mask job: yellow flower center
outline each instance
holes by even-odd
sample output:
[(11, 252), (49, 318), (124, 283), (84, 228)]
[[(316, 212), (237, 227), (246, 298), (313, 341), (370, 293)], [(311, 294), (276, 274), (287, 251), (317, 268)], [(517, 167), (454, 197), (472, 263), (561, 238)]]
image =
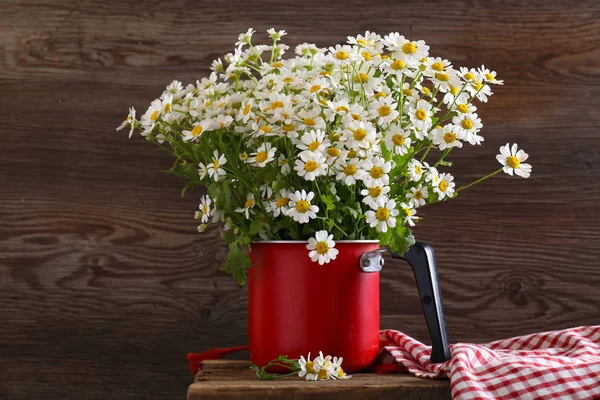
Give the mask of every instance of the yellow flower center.
[(473, 84), (475, 89), (478, 91), (482, 89), (483, 85), (481, 81), (479, 81)]
[(159, 111), (157, 110), (153, 112), (150, 117), (150, 120), (155, 121), (157, 120), (159, 115)]
[(165, 104), (164, 110), (165, 114), (169, 113), (171, 110), (171, 105), (172, 104), (169, 103)]
[(295, 80), (291, 77), (286, 77), (281, 80), (286, 83), (290, 83), (294, 81)]
[(422, 199), (423, 195), (423, 194), (420, 190), (416, 190), (418, 191), (415, 191), (413, 197), (418, 200)]
[(191, 132), (191, 135), (195, 137), (202, 133), (203, 129), (201, 125), (200, 127), (199, 125), (193, 128)]
[(347, 155), (349, 159), (350, 158), (354, 158), (358, 155), (357, 154), (355, 150), (349, 150)]
[(306, 118), (304, 118), (303, 123), (306, 125), (313, 126), (317, 123), (312, 118), (308, 117)]
[(461, 126), (465, 129), (471, 129), (473, 126), (473, 122), (469, 119), (465, 119), (461, 122)]
[(405, 212), (407, 216), (411, 216), (412, 214), (411, 210), (408, 208), (404, 207), (403, 210)]
[(282, 207), (288, 204), (289, 200), (289, 198), (282, 197), (276, 201), (276, 206), (278, 207)]
[(279, 68), (283, 66), (283, 63), (281, 61), (277, 61), (279, 62), (276, 62), (273, 64), (272, 65), (273, 68)]
[(244, 115), (248, 115), (249, 111), (250, 113), (251, 106), (252, 105), (248, 104), (244, 107), (243, 114)]
[(217, 158), (215, 161), (214, 159), (213, 166), (213, 167), (215, 171), (218, 169), (219, 165), (219, 161)]
[(321, 142), (317, 141), (313, 141), (308, 147), (308, 148), (310, 151), (314, 151), (318, 149), (321, 144)]
[(462, 113), (464, 113), (468, 112), (468, 106), (465, 104), (459, 104), (457, 107), (458, 111)]
[(495, 77), (490, 73), (486, 73), (485, 76), (486, 80), (490, 81), (494, 81), (495, 79)]
[(356, 42), (361, 45), (364, 46), (366, 46), (367, 43), (366, 42), (364, 39), (358, 39)]
[(422, 172), (422, 168), (418, 165), (417, 165), (414, 167), (416, 174), (421, 175), (423, 171)]
[(265, 125), (260, 128), (260, 132), (261, 131), (265, 133), (269, 133), (271, 132), (271, 128), (270, 127)]
[(336, 58), (340, 60), (344, 60), (348, 58), (349, 54), (347, 52), (343, 50), (340, 50), (336, 52)]
[(412, 93), (410, 89), (406, 88), (402, 90), (403, 94), (407, 96), (413, 95), (412, 94)]
[(406, 54), (412, 54), (416, 52), (416, 45), (412, 42), (406, 42), (402, 47), (402, 51)]
[(374, 198), (378, 197), (381, 193), (382, 192), (382, 188), (380, 186), (376, 186), (376, 187), (369, 188), (369, 196)]
[(326, 369), (320, 369), (318, 373), (318, 379), (319, 379), (323, 380), (327, 378), (328, 374)]
[(364, 73), (360, 73), (357, 75), (355, 75), (353, 79), (355, 83), (364, 83), (368, 82), (368, 75)]
[(433, 70), (440, 72), (444, 70), (444, 67), (442, 63), (440, 62), (434, 62), (431, 67), (432, 67)]
[(254, 203), (253, 199), (247, 199), (244, 205), (245, 208), (249, 208), (253, 206), (254, 204)]
[(364, 51), (361, 53), (364, 58), (366, 61), (370, 61), (372, 57), (370, 53), (368, 51)]
[(268, 156), (268, 153), (264, 151), (260, 151), (262, 152), (258, 152), (256, 156), (256, 161), (259, 163), (261, 163), (267, 160)]
[(435, 75), (437, 79), (444, 82), (449, 80), (449, 75), (445, 73), (444, 73), (439, 72)]
[(370, 171), (370, 176), (375, 179), (381, 178), (383, 175), (383, 169), (380, 167), (373, 167)]
[(316, 244), (316, 249), (317, 253), (323, 255), (328, 253), (329, 247), (326, 242), (322, 241)]
[(306, 367), (306, 371), (313, 374), (316, 372), (314, 368), (314, 363), (312, 361), (308, 361), (305, 366)]
[(455, 86), (451, 85), (450, 86), (450, 91), (452, 95), (456, 96), (459, 92), (459, 88)]
[(475, 80), (475, 76), (470, 72), (468, 72), (464, 74), (464, 79), (468, 80), (473, 81)]
[(339, 149), (334, 147), (330, 147), (329, 149), (328, 147), (327, 153), (329, 156), (336, 157), (340, 156), (341, 153)]
[(426, 111), (422, 109), (420, 109), (416, 111), (415, 115), (418, 120), (422, 120), (421, 121), (426, 119), (427, 115)]
[(294, 125), (290, 124), (287, 124), (283, 126), (282, 129), (287, 132), (293, 131), (295, 129)]
[(352, 119), (355, 121), (360, 121), (361, 119), (360, 115), (358, 114), (351, 114)]
[(375, 98), (379, 98), (384, 97), (382, 98), (387, 98), (387, 94), (384, 92), (378, 92), (375, 94)]
[(319, 92), (317, 91), (321, 90), (321, 86), (317, 84), (310, 87), (310, 92), (312, 93)]
[(454, 142), (456, 139), (456, 137), (454, 133), (452, 132), (448, 132), (444, 134), (443, 139), (445, 142), (449, 144)]
[(288, 159), (284, 159), (278, 164), (281, 166), (287, 165), (289, 162), (289, 160)]
[(337, 374), (338, 378), (342, 378), (344, 376), (344, 372), (342, 368), (340, 367), (338, 370)]
[(441, 191), (444, 192), (447, 190), (448, 184), (445, 180), (442, 180), (439, 184), (438, 186)]
[(515, 156), (509, 156), (506, 161), (509, 166), (514, 169), (517, 169), (520, 165), (520, 160)]
[(349, 110), (348, 107), (344, 106), (339, 106), (336, 108), (336, 112), (342, 112), (342, 111), (346, 113), (350, 111)]
[(301, 213), (304, 213), (310, 210), (310, 204), (305, 200), (301, 200), (296, 203), (296, 210)]
[(282, 108), (284, 106), (283, 102), (278, 101), (274, 101), (271, 105), (271, 109), (274, 110), (278, 108)]
[(314, 160), (311, 160), (307, 161), (304, 167), (304, 168), (307, 172), (311, 172), (315, 171), (318, 167), (318, 165)]
[(354, 130), (353, 134), (353, 138), (358, 141), (362, 141), (366, 136), (367, 134), (365, 130), (361, 128), (357, 128), (359, 129)]
[(207, 204), (203, 204), (203, 210), (202, 208), (203, 214), (207, 214), (208, 212), (208, 206)]
[(422, 90), (425, 94), (430, 95), (431, 95), (431, 90), (429, 88), (425, 87), (423, 87)]
[(395, 70), (400, 70), (404, 68), (405, 68), (406, 64), (402, 61), (400, 60), (396, 60), (391, 64), (391, 68)]
[(397, 146), (401, 146), (403, 145), (405, 140), (404, 136), (399, 134), (395, 134), (392, 138), (393, 143)]
[(391, 113), (391, 109), (389, 106), (385, 105), (378, 107), (378, 112), (380, 116), (384, 117), (389, 115)]
[(344, 169), (344, 173), (347, 175), (351, 176), (355, 174), (357, 170), (356, 166), (349, 164)]
[(386, 221), (389, 219), (390, 215), (390, 213), (388, 209), (384, 207), (380, 207), (376, 212), (376, 218), (380, 221)]

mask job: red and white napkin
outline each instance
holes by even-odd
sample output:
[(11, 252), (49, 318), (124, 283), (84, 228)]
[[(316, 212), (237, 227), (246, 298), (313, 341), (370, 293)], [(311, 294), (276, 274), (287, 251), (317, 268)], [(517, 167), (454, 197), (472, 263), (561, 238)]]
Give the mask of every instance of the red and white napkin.
[[(388, 368), (387, 373), (396, 370), (408, 371), (416, 376), (430, 378), (449, 377), (451, 385), (452, 397), (459, 400), (474, 399), (600, 399), (600, 326), (588, 326), (564, 330), (533, 334), (481, 344), (458, 343), (451, 346), (452, 356), (448, 362), (433, 365), (429, 360), (431, 348), (398, 331), (390, 330), (381, 331), (381, 347), (380, 360), (385, 365), (393, 364), (396, 368)], [(380, 368), (379, 372), (384, 372), (387, 368)]]

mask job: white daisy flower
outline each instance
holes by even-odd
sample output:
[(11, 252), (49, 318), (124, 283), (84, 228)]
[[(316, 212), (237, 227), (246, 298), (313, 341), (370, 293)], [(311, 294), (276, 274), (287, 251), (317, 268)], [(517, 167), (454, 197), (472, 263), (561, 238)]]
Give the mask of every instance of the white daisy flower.
[(321, 265), (328, 263), (332, 260), (335, 260), (340, 250), (333, 248), (335, 247), (335, 243), (333, 239), (333, 234), (329, 234), (326, 230), (316, 231), (315, 237), (308, 238), (308, 244), (306, 247), (309, 251), (309, 256), (313, 262), (317, 262)]
[(529, 156), (522, 149), (518, 151), (518, 146), (515, 142), (511, 148), (508, 142), (507, 144), (499, 148), (500, 153), (496, 157), (499, 162), (503, 165), (503, 171), (512, 176), (513, 173), (524, 178), (528, 178), (530, 176), (532, 169), (532, 165), (522, 162), (527, 160)]
[(347, 159), (343, 157), (339, 157), (336, 161), (335, 168), (338, 172), (336, 176), (336, 179), (343, 182), (347, 185), (351, 185), (355, 184), (357, 180), (361, 179), (364, 172), (360, 166), (360, 160), (357, 158), (351, 159), (353, 158)]
[(239, 34), (238, 39), (238, 41), (234, 44), (237, 46), (244, 44), (250, 44), (252, 36), (255, 32), (256, 31), (252, 28), (248, 28), (247, 32)]
[(200, 219), (202, 224), (203, 223), (207, 223), (208, 222), (211, 211), (211, 199), (208, 195), (204, 195), (201, 199), (199, 206), (200, 211), (197, 212), (195, 216), (196, 219)]
[(212, 120), (206, 119), (199, 122), (194, 123), (191, 130), (182, 130), (182, 141), (187, 142), (193, 140), (197, 140), (201, 134), (208, 130), (210, 130), (213, 125)]
[(371, 206), (375, 211), (370, 210), (365, 212), (366, 221), (372, 228), (376, 227), (377, 231), (385, 233), (389, 227), (394, 228), (396, 225), (396, 216), (400, 213), (396, 208), (396, 203), (393, 199), (388, 199), (387, 202), (381, 200)]
[(209, 177), (213, 178), (215, 182), (219, 181), (220, 177), (221, 177), (226, 175), (226, 171), (221, 167), (227, 163), (227, 160), (224, 154), (219, 155), (216, 149), (213, 154), (214, 158), (212, 163), (208, 165), (207, 170)]
[(404, 221), (410, 226), (415, 226), (415, 222), (413, 222), (419, 218), (417, 217), (416, 216), (416, 211), (413, 207), (412, 204), (401, 203), (400, 206), (406, 215), (404, 217)]
[(208, 169), (206, 165), (204, 163), (200, 162), (199, 165), (199, 169), (198, 171), (199, 175), (199, 179), (202, 180), (208, 175)]
[(125, 120), (115, 129), (118, 131), (122, 130), (124, 128), (129, 124), (130, 128), (129, 138), (131, 138), (134, 130), (136, 119), (135, 120), (136, 112), (136, 111), (134, 107), (130, 107), (129, 109), (129, 113)]
[(491, 71), (488, 69), (483, 65), (481, 67), (477, 69), (478, 72), (487, 83), (502, 85), (504, 84), (504, 80), (497, 80), (496, 77), (496, 73), (495, 71)]
[(397, 33), (391, 33), (383, 38), (383, 42), (391, 53), (392, 57), (413, 66), (418, 65), (419, 61), (420, 60), (428, 56), (429, 46), (425, 44), (425, 42), (421, 40), (412, 42), (403, 36)]
[(246, 219), (250, 219), (249, 214), (254, 212), (255, 211), (251, 209), (255, 206), (255, 201), (254, 194), (250, 192), (247, 196), (246, 200), (243, 207), (237, 207), (235, 211), (239, 213), (241, 213), (245, 215)]
[(431, 184), (431, 186), (436, 186), (439, 184), (440, 178), (438, 170), (434, 167), (427, 167), (427, 170), (425, 176), (425, 182)]
[(355, 61), (358, 57), (355, 50), (351, 46), (343, 45), (337, 45), (334, 47), (330, 47), (329, 50), (332, 55), (336, 60), (339, 65), (345, 65)]
[(218, 209), (215, 204), (211, 212), (212, 219), (212, 223), (225, 222), (226, 218), (225, 217), (225, 211), (223, 210)]
[(451, 124), (447, 124), (443, 129), (435, 129), (433, 133), (433, 143), (441, 150), (454, 147), (461, 148), (463, 143), (459, 140), (465, 139), (465, 134), (463, 130), (456, 126)]
[(419, 100), (418, 102), (409, 108), (409, 115), (412, 122), (415, 128), (422, 131), (427, 130), (432, 126), (432, 105), (428, 101), (424, 100)]
[(287, 159), (282, 153), (277, 160), (282, 175), (287, 175), (290, 173), (291, 169), (289, 161), (288, 157)]
[(389, 184), (389, 175), (388, 175), (392, 168), (392, 162), (386, 162), (383, 157), (372, 157), (361, 162), (361, 167), (365, 172), (362, 176), (363, 181), (367, 187), (380, 186), (384, 186)]
[(277, 41), (281, 39), (281, 37), (285, 36), (288, 33), (284, 30), (275, 31), (274, 27), (267, 30), (267, 32), (273, 41)]
[(144, 127), (146, 131), (150, 132), (153, 128), (161, 115), (162, 107), (162, 101), (159, 99), (155, 99), (151, 104), (147, 110), (142, 116), (140, 121), (142, 126)]
[(395, 103), (391, 97), (387, 98), (383, 97), (379, 97), (370, 103), (370, 109), (369, 111), (372, 118), (377, 120), (378, 125), (384, 125), (389, 123), (398, 118), (399, 112), (397, 109), (397, 103)]
[(420, 185), (410, 189), (410, 193), (407, 193), (407, 198), (412, 204), (416, 208), (422, 206), (426, 204), (426, 200), (428, 196), (428, 192), (427, 187)]
[(459, 114), (452, 118), (452, 123), (458, 127), (458, 132), (464, 133), (464, 139), (468, 141), (473, 145), (479, 144), (483, 141), (483, 137), (477, 134), (482, 129), (483, 125), (478, 117), (477, 112), (472, 114)]
[(251, 100), (249, 99), (245, 99), (242, 103), (240, 108), (236, 116), (236, 120), (241, 120), (244, 124), (248, 123), (249, 120), (253, 120), (257, 117), (256, 116), (252, 109), (253, 104)]
[(439, 181), (438, 185), (433, 187), (433, 192), (437, 194), (439, 200), (443, 200), (445, 197), (450, 198), (454, 195), (454, 191), (455, 183), (453, 182), (454, 178), (451, 174), (447, 173), (442, 173), (439, 177)]
[(336, 379), (342, 379), (342, 380), (351, 378), (352, 376), (351, 375), (347, 375), (342, 368), (341, 365), (343, 361), (343, 357), (333, 357), (331, 369), (332, 369), (332, 374), (335, 380)]
[(306, 359), (302, 355), (298, 361), (301, 369), (298, 374), (299, 377), (305, 377), (306, 380), (318, 380), (317, 372), (315, 369), (314, 361), (311, 361), (310, 356), (310, 352)]
[(424, 172), (424, 166), (418, 160), (414, 159), (408, 163), (408, 168), (410, 179), (413, 181), (419, 181), (421, 178)]
[(285, 188), (279, 191), (276, 197), (276, 199), (269, 204), (270, 210), (273, 214), (274, 217), (278, 217), (281, 214), (285, 215), (289, 209), (289, 204), (290, 200), (289, 193)]
[(327, 175), (328, 166), (325, 158), (321, 152), (315, 152), (305, 151), (299, 154), (300, 159), (295, 161), (295, 165), (294, 168), (299, 176), (309, 181), (314, 181), (317, 176)]
[(402, 155), (406, 155), (411, 144), (410, 133), (404, 130), (398, 124), (394, 124), (390, 126), (390, 127), (385, 137), (385, 145), (393, 154)]
[(273, 194), (273, 190), (270, 184), (266, 183), (265, 183), (259, 187), (260, 195), (261, 193), (262, 198), (266, 200), (270, 200), (271, 199)]
[(311, 205), (310, 201), (314, 198), (314, 193), (303, 190), (301, 191), (295, 191), (295, 193), (290, 193), (289, 196), (290, 199), (289, 208), (286, 215), (293, 218), (294, 221), (301, 223), (308, 223), (311, 219), (315, 219), (319, 210), (319, 207), (315, 205)]
[(471, 103), (455, 103), (455, 105), (452, 110), (459, 112), (457, 113), (466, 114), (474, 114), (477, 109), (477, 107)]
[(300, 142), (296, 145), (299, 149), (312, 152), (324, 152), (330, 144), (329, 139), (324, 135), (326, 135), (324, 131), (318, 129), (305, 132), (302, 136)]
[(213, 124), (212, 129), (223, 129), (229, 127), (233, 121), (233, 118), (229, 115), (219, 114), (212, 120)]
[(247, 163), (257, 166), (261, 168), (265, 167), (269, 163), (275, 159), (276, 148), (274, 148), (270, 142), (267, 142), (262, 144), (262, 145), (258, 147), (257, 152), (251, 153), (249, 159), (248, 157)]
[(387, 202), (387, 194), (391, 191), (389, 186), (380, 187), (382, 186), (376, 186), (370, 187), (362, 190), (361, 195), (365, 196), (362, 201), (364, 203), (372, 207), (380, 201)]
[(446, 92), (443, 98), (443, 103), (449, 106), (455, 104), (467, 103), (470, 97), (466, 90), (461, 91), (461, 87), (451, 85), (447, 91), (442, 88), (442, 92)]
[(362, 148), (367, 149), (372, 147), (376, 140), (376, 130), (372, 123), (360, 121), (358, 122), (352, 122), (344, 132), (342, 138), (346, 143), (346, 145), (349, 149), (358, 150)]
[(332, 362), (332, 358), (330, 355), (324, 356), (322, 352), (319, 352), (319, 356), (314, 359), (315, 367), (317, 374), (318, 380), (325, 380), (333, 378), (331, 369), (332, 365), (331, 360)]

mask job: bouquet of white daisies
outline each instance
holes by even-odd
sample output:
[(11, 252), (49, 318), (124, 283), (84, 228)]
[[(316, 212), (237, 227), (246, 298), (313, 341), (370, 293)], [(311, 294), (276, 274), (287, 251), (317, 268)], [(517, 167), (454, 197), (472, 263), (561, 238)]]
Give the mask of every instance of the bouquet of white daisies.
[(336, 257), (335, 240), (375, 239), (395, 252), (403, 253), (414, 241), (410, 228), (418, 222), (418, 207), (453, 198), (462, 190), (503, 171), (526, 178), (531, 173), (531, 165), (524, 163), (529, 156), (514, 144), (501, 147), (497, 158), (502, 167), (470, 184), (456, 188), (447, 158), (452, 150), (467, 145), (480, 145), (483, 141), (476, 103), (485, 102), (492, 93), (490, 85), (503, 84), (494, 73), (483, 66), (477, 69), (453, 66), (450, 61), (429, 55), (429, 48), (424, 41), (412, 41), (397, 33), (381, 36), (371, 32), (348, 38), (348, 44), (323, 49), (307, 43), (296, 46), (294, 58), (282, 58), (289, 47), (279, 42), (286, 32), (268, 29), (271, 45), (253, 45), (251, 29), (239, 36), (235, 52), (213, 62), (211, 76), (184, 87), (179, 81), (173, 81), (138, 120), (133, 108), (119, 129), (138, 130), (147, 140), (174, 155), (175, 162), (168, 172), (189, 178), (183, 191), (198, 185), (207, 186), (208, 194), (202, 197), (196, 217), (200, 222), (199, 231), (204, 232), (211, 224), (222, 223), (222, 236), (230, 245), (224, 269), (243, 284), (250, 263), (246, 251), (254, 240), (308, 240), (307, 256), (323, 265)]

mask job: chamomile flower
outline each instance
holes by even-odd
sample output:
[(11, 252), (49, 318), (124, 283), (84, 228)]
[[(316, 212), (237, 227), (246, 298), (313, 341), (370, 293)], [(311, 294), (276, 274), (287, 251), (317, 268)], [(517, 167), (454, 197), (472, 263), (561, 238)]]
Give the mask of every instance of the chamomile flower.
[(427, 130), (432, 126), (432, 122), (431, 118), (432, 114), (432, 105), (427, 101), (423, 100), (419, 100), (414, 105), (410, 107), (409, 111), (409, 115), (412, 122), (415, 128), (419, 130)]
[(316, 152), (305, 151), (299, 154), (300, 159), (296, 159), (294, 168), (297, 172), (298, 175), (308, 181), (314, 181), (316, 177), (326, 175), (328, 167), (326, 160), (322, 153)]
[(454, 191), (455, 183), (453, 182), (454, 178), (451, 174), (447, 173), (442, 173), (439, 177), (438, 185), (433, 187), (433, 192), (437, 194), (439, 200), (443, 200), (445, 198), (450, 198), (454, 196)]
[(343, 45), (337, 45), (334, 47), (330, 47), (329, 50), (335, 59), (337, 63), (341, 65), (345, 65), (355, 61), (358, 57), (355, 50), (351, 46)]
[(389, 161), (386, 162), (384, 158), (380, 157), (374, 157), (369, 159), (367, 159), (362, 162), (361, 167), (365, 172), (362, 176), (363, 181), (367, 187), (380, 186), (384, 186), (389, 184), (389, 175), (388, 175), (392, 168), (392, 163)]
[(347, 375), (343, 369), (342, 368), (343, 357), (333, 357), (331, 368), (332, 372), (332, 375), (334, 379), (341, 379), (343, 380), (348, 379), (352, 377), (351, 375)]
[(516, 143), (511, 146), (509, 143), (499, 148), (500, 153), (496, 157), (499, 162), (503, 165), (503, 171), (512, 176), (513, 173), (524, 178), (528, 178), (530, 176), (532, 169), (532, 165), (522, 162), (527, 160), (529, 156), (522, 149), (518, 149), (518, 145)]
[(483, 125), (476, 112), (471, 114), (459, 114), (452, 118), (452, 123), (459, 129), (455, 132), (459, 132), (464, 135), (464, 139), (468, 141), (473, 145), (479, 144), (483, 141), (483, 137), (477, 134), (482, 129)]
[(392, 33), (384, 37), (383, 42), (391, 53), (391, 56), (396, 59), (404, 62), (413, 66), (417, 66), (420, 60), (428, 56), (429, 46), (425, 44), (425, 42), (421, 40), (417, 41), (410, 41), (403, 36), (396, 33)]
[(309, 251), (309, 256), (313, 262), (317, 262), (321, 265), (328, 263), (332, 260), (335, 260), (340, 250), (335, 249), (335, 243), (333, 239), (333, 235), (328, 233), (326, 230), (316, 231), (315, 237), (308, 238), (308, 244), (306, 247)]
[(248, 123), (249, 120), (253, 120), (257, 117), (256, 116), (252, 109), (253, 105), (251, 99), (247, 99), (242, 102), (242, 103), (238, 113), (236, 116), (236, 120), (241, 120), (244, 124)]
[(422, 206), (426, 204), (426, 200), (428, 196), (428, 192), (427, 187), (423, 186), (424, 185), (420, 185), (410, 189), (410, 192), (406, 194), (407, 199), (411, 202), (414, 208)]
[(361, 179), (364, 171), (360, 166), (360, 162), (358, 158), (352, 159), (347, 159), (344, 157), (340, 157), (336, 160), (335, 167), (337, 172), (336, 179), (343, 182), (347, 185), (351, 185), (355, 184), (357, 180)]
[(238, 38), (238, 41), (234, 44), (238, 46), (242, 44), (250, 44), (252, 36), (255, 32), (255, 30), (251, 28), (249, 28), (246, 33), (241, 33)]
[(270, 142), (266, 142), (257, 148), (257, 152), (251, 154), (247, 161), (249, 164), (257, 166), (262, 168), (275, 159), (276, 148), (274, 148)]
[(229, 127), (233, 121), (233, 118), (229, 115), (218, 114), (212, 121), (213, 123), (212, 129), (223, 129)]
[(200, 162), (199, 165), (198, 174), (199, 172), (199, 179), (202, 180), (208, 175), (208, 169), (206, 165), (204, 163)]
[(219, 155), (218, 151), (216, 149), (213, 154), (214, 158), (212, 163), (208, 165), (207, 170), (209, 176), (216, 182), (222, 177), (226, 175), (226, 171), (221, 167), (227, 163), (227, 160), (224, 154)]
[(399, 115), (399, 111), (397, 111), (397, 105), (392, 98), (379, 97), (370, 103), (370, 114), (373, 119), (377, 120), (377, 124), (383, 125), (387, 124), (397, 119)]
[(405, 223), (406, 223), (410, 226), (415, 226), (415, 222), (413, 222), (419, 218), (417, 217), (416, 216), (416, 210), (414, 209), (412, 204), (401, 203), (400, 206), (401, 207), (404, 213), (403, 219)]
[(290, 200), (289, 193), (286, 189), (281, 189), (274, 200), (269, 203), (270, 210), (273, 214), (274, 217), (278, 217), (281, 214), (285, 215), (289, 209), (289, 204)]
[(452, 124), (448, 124), (442, 129), (435, 129), (433, 137), (433, 143), (441, 150), (454, 147), (461, 148), (463, 143), (459, 140), (465, 139), (465, 134), (463, 130)]
[(192, 130), (182, 130), (182, 135), (183, 133), (182, 139), (185, 143), (193, 140), (197, 140), (200, 136), (202, 134), (206, 131), (210, 130), (213, 125), (212, 120), (206, 119), (199, 122), (195, 122), (192, 126)]
[(255, 201), (254, 194), (250, 192), (247, 196), (246, 200), (243, 207), (237, 207), (235, 211), (239, 213), (241, 213), (245, 215), (246, 219), (250, 218), (249, 214), (254, 212), (254, 210), (252, 210), (255, 205)]
[(318, 129), (305, 132), (302, 136), (300, 143), (296, 144), (299, 149), (311, 152), (324, 152), (330, 144), (329, 139), (325, 136), (325, 132)]
[(314, 197), (314, 193), (309, 191), (308, 193), (304, 190), (300, 191), (295, 191), (294, 193), (290, 193), (289, 197), (290, 199), (289, 208), (285, 215), (293, 218), (294, 221), (301, 223), (308, 223), (311, 219), (315, 219), (319, 211), (319, 207), (310, 203)]
[(362, 202), (372, 207), (379, 202), (382, 201), (386, 202), (388, 198), (387, 195), (390, 191), (390, 187), (388, 186), (380, 187), (382, 186), (374, 186), (362, 190), (360, 194), (364, 196)]
[(162, 101), (159, 99), (155, 99), (147, 110), (142, 116), (140, 121), (142, 126), (144, 127), (147, 132), (151, 131), (154, 127), (159, 119), (163, 108), (162, 105)]
[(128, 116), (126, 118), (119, 127), (116, 128), (117, 132), (129, 125), (130, 129), (129, 138), (131, 138), (135, 127), (136, 118), (135, 120), (136, 112), (136, 111), (134, 107), (130, 107)]
[(371, 148), (376, 139), (376, 132), (375, 127), (370, 123), (361, 121), (359, 122), (352, 122), (344, 132), (342, 139), (346, 142), (346, 145), (349, 149), (358, 150), (362, 148), (365, 149)]
[(398, 124), (394, 124), (390, 126), (390, 127), (385, 137), (385, 144), (388, 149), (397, 155), (406, 155), (411, 144), (410, 133), (404, 130)]
[(372, 228), (376, 228), (380, 232), (387, 233), (388, 226), (393, 229), (396, 225), (396, 216), (400, 213), (396, 208), (396, 201), (389, 199), (385, 203), (382, 199), (370, 206), (374, 209), (365, 212), (366, 221)]
[(496, 75), (497, 75), (495, 71), (491, 71), (488, 69), (483, 65), (481, 67), (477, 69), (477, 71), (480, 75), (485, 81), (485, 82), (494, 84), (503, 85), (505, 81), (496, 79)]
[(412, 181), (419, 181), (421, 178), (424, 172), (424, 166), (418, 160), (414, 159), (408, 163), (408, 168), (409, 176)]
[(281, 37), (285, 36), (288, 33), (284, 30), (275, 31), (275, 29), (273, 28), (271, 28), (267, 30), (267, 32), (272, 40), (277, 41), (281, 39)]
[(291, 170), (289, 159), (284, 156), (286, 155), (281, 154), (278, 159), (277, 161), (281, 172), (284, 176), (289, 174)]
[(319, 352), (319, 356), (314, 359), (315, 367), (317, 371), (317, 376), (318, 380), (325, 380), (333, 378), (331, 369), (332, 365), (331, 360), (332, 362), (332, 358), (330, 355), (324, 356), (322, 352)]
[(300, 370), (298, 374), (299, 377), (303, 377), (307, 380), (318, 380), (317, 370), (315, 369), (315, 365), (314, 361), (311, 361), (310, 352), (307, 357), (301, 356), (298, 362), (300, 366)]
[(201, 198), (201, 200), (199, 206), (199, 210), (200, 210), (196, 215), (196, 219), (200, 219), (202, 224), (203, 223), (207, 223), (208, 222), (211, 211), (211, 201), (210, 196), (206, 195)]

